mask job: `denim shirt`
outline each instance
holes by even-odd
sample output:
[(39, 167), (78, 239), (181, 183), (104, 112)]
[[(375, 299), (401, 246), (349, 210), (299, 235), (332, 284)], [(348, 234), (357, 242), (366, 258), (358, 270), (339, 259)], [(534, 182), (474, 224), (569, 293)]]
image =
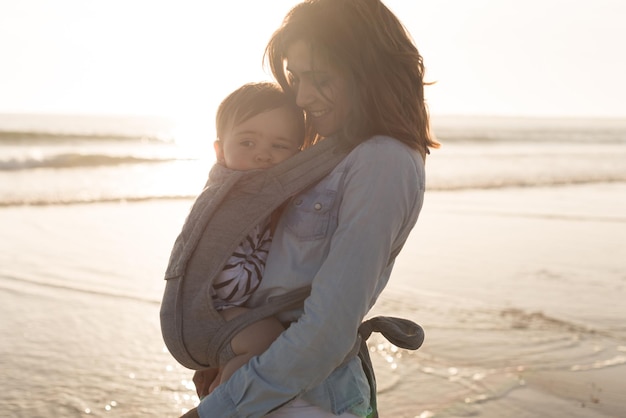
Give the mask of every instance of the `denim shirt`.
[(320, 182), (290, 200), (276, 228), (261, 285), (247, 303), (252, 307), (271, 302), (272, 297), (305, 285), (311, 285), (311, 293), (305, 302), (303, 310), (286, 313), (279, 318), (285, 322), (294, 321), (268, 349), (235, 372), (231, 378), (202, 400), (198, 408), (200, 417), (260, 417), (297, 397), (336, 414), (348, 412), (364, 417), (369, 411), (369, 387), (358, 357), (345, 363), (345, 357), (353, 347), (357, 336), (357, 329), (387, 283), (393, 266), (392, 253), (403, 245), (416, 222), (422, 205), (425, 185), (423, 159), (418, 152), (390, 137), (376, 136), (359, 145)]

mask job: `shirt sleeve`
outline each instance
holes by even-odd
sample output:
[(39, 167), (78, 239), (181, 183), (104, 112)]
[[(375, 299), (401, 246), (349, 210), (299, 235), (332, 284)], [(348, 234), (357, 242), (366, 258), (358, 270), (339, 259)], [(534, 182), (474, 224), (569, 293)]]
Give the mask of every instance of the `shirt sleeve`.
[(345, 174), (343, 192), (338, 213), (337, 227), (330, 239), (329, 253), (312, 281), (312, 290), (304, 305), (304, 313), (261, 355), (252, 359), (229, 379), (201, 402), (198, 409), (201, 417), (254, 417), (263, 415), (324, 381), (344, 360), (356, 341), (357, 329), (385, 285), (392, 251), (403, 243), (417, 219), (423, 196), (423, 172), (417, 165), (415, 154), (396, 140), (370, 140), (366, 147), (361, 145), (350, 154)]

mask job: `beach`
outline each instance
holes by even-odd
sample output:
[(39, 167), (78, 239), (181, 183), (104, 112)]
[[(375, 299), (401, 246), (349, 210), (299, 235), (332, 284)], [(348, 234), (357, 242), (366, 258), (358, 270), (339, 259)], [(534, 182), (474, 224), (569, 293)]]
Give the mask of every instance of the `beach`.
[(401, 410), (393, 396), (381, 398), (390, 416), (571, 417), (620, 417), (626, 410), (620, 383), (626, 375), (626, 328), (623, 322), (626, 310), (622, 302), (626, 284), (624, 236), (624, 185), (608, 185), (603, 188), (595, 186), (572, 186), (542, 189), (518, 189), (456, 193), (430, 193), (421, 219), (397, 264), (393, 282), (382, 305), (398, 309), (399, 295), (419, 293), (417, 301), (406, 300), (401, 310), (418, 307), (415, 314), (426, 330), (426, 343), (415, 355), (420, 364), (415, 372), (414, 395)]
[[(371, 313), (407, 317), (423, 325), (427, 339), (416, 353), (395, 348), (375, 334), (369, 342), (378, 379), (380, 416), (405, 418), (456, 417), (618, 417), (626, 415), (623, 382), (626, 377), (626, 214), (625, 135), (619, 133), (616, 140), (543, 142), (527, 132), (515, 131), (516, 138), (491, 141), (460, 139), (431, 154), (427, 163), (428, 185), (421, 217), (399, 256), (389, 284)], [(47, 143), (37, 149), (51, 158), (0, 160), (0, 188), (4, 201), (0, 208), (0, 363), (0, 417), (176, 417), (199, 402), (191, 382), (192, 372), (177, 364), (165, 348), (160, 334), (159, 305), (164, 286), (163, 274), (171, 246), (204, 179), (186, 182), (184, 194), (161, 181), (187, 162), (179, 158), (118, 164), (91, 164), (93, 157), (75, 162), (86, 154), (76, 152), (72, 167), (50, 168), (60, 160)], [(158, 178), (151, 195), (144, 192), (147, 178)], [(10, 150), (26, 146), (31, 156), (34, 147), (12, 142)], [(182, 170), (197, 175), (197, 162), (188, 160), (195, 167)], [(85, 194), (84, 184), (98, 192)], [(70, 181), (90, 175), (90, 181)]]
[[(373, 312), (412, 318), (424, 327), (427, 341), (415, 354), (398, 350), (373, 337), (373, 355), (379, 376), (381, 417), (471, 416), (492, 417), (554, 416), (618, 417), (626, 411), (620, 387), (626, 373), (625, 272), (626, 204), (613, 199), (626, 196), (623, 185), (611, 185), (591, 193), (588, 186), (575, 186), (554, 190), (520, 190), (429, 194), (419, 223), (400, 256), (390, 284)], [(161, 278), (168, 252), (190, 202), (184, 201), (117, 203), (0, 209), (2, 275), (0, 286), (3, 336), (3, 381), (7, 385), (0, 396), (7, 417), (96, 416), (174, 416), (197, 403), (190, 380), (192, 373), (177, 365), (163, 348), (158, 321), (159, 298), (164, 284)], [(590, 213), (586, 196), (605, 212)], [(517, 205), (534, 201), (533, 211)]]

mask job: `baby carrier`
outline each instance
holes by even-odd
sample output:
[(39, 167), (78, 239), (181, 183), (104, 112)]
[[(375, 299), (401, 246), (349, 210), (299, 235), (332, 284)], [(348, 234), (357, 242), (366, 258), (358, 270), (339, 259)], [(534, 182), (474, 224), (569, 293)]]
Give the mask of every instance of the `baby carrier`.
[[(222, 365), (235, 356), (229, 343), (233, 336), (250, 324), (281, 312), (301, 308), (309, 292), (310, 288), (301, 288), (274, 298), (271, 303), (252, 309), (230, 321), (225, 321), (213, 306), (211, 294), (212, 280), (219, 275), (231, 254), (252, 228), (270, 215), (286, 200), (322, 179), (350, 152), (351, 148), (331, 137), (266, 170), (240, 171), (230, 170), (217, 163), (211, 170), (207, 184), (194, 203), (173, 248), (165, 274), (166, 284), (160, 312), (162, 334), (167, 348), (177, 361), (185, 367), (196, 370)], [(382, 332), (389, 341), (402, 348), (418, 349), (423, 340), (423, 330), (411, 321), (397, 318), (377, 317), (364, 322), (359, 329), (360, 337), (346, 361), (358, 354), (361, 358), (374, 396), (375, 392), (374, 377), (365, 341), (373, 331)]]

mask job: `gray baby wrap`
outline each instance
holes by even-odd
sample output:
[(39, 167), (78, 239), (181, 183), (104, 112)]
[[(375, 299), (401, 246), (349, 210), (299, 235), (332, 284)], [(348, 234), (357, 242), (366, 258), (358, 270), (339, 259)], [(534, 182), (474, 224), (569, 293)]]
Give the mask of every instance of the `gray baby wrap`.
[(231, 170), (219, 164), (215, 164), (210, 173), (206, 187), (197, 198), (174, 245), (165, 275), (166, 285), (161, 307), (161, 327), (165, 343), (172, 355), (184, 366), (193, 369), (219, 366), (235, 356), (230, 347), (231, 337), (248, 324), (281, 311), (298, 307), (307, 296), (308, 288), (276, 298), (270, 306), (262, 306), (236, 318), (227, 323), (214, 308), (210, 294), (212, 280), (219, 275), (231, 254), (252, 228), (266, 218), (286, 200), (327, 175), (350, 151), (349, 147), (343, 146), (337, 141), (329, 138), (283, 162), (267, 170), (239, 171)]
[[(285, 201), (323, 178), (349, 153), (351, 148), (330, 137), (268, 170), (234, 171), (217, 164), (212, 168), (207, 185), (195, 202), (174, 245), (165, 275), (166, 285), (160, 312), (162, 334), (168, 350), (182, 366), (197, 370), (208, 367), (218, 367), (234, 356), (230, 344), (232, 337), (249, 324), (280, 312), (301, 307), (309, 292), (309, 288), (302, 288), (275, 298), (271, 303), (253, 309), (227, 323), (214, 308), (210, 292), (213, 279), (218, 276), (231, 254), (252, 228), (270, 215)], [(395, 318), (377, 317), (365, 322), (359, 330), (361, 337), (348, 357), (356, 355), (366, 356), (364, 367), (369, 378), (373, 379), (367, 351), (365, 341), (372, 331), (379, 331), (397, 346), (410, 349), (418, 349), (424, 339), (422, 329), (412, 322)]]

